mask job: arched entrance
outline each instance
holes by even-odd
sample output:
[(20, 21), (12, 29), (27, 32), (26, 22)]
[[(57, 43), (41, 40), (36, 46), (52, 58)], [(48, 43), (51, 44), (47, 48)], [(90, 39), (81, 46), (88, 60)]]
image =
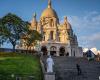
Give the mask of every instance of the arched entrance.
[(66, 56), (69, 56), (69, 52), (68, 53), (67, 51)]
[(64, 56), (65, 52), (65, 47), (60, 47), (59, 51), (60, 55), (59, 53), (60, 56)]
[(41, 49), (41, 50), (43, 53), (43, 55), (47, 55), (47, 50), (46, 46), (42, 46)]
[(51, 55), (55, 55), (56, 53), (56, 47), (55, 46), (51, 46), (50, 49), (50, 53)]
[(75, 50), (74, 52), (74, 57), (75, 55)]

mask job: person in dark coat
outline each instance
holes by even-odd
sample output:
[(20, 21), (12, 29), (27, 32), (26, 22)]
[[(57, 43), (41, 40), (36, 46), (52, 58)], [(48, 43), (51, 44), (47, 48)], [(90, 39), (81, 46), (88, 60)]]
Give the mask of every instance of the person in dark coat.
[(82, 73), (81, 69), (79, 64), (76, 64), (77, 72), (78, 75), (81, 75)]

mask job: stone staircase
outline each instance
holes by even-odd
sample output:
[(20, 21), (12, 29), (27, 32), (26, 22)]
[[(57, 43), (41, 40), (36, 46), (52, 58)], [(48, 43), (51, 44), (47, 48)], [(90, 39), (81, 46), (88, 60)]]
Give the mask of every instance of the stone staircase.
[[(92, 61), (88, 61), (88, 60), (84, 58), (80, 58), (70, 57), (61, 56), (59, 57), (53, 57), (54, 63), (55, 63), (54, 70), (56, 74), (56, 80), (99, 80), (100, 72), (100, 62)], [(77, 75), (76, 63), (78, 63), (80, 66), (82, 70), (82, 75)]]

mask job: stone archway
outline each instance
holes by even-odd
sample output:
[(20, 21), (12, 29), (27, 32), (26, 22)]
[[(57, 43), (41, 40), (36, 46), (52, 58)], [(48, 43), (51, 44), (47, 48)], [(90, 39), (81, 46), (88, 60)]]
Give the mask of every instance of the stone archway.
[(55, 55), (56, 53), (56, 49), (58, 49), (54, 46), (51, 46), (50, 49), (50, 53), (51, 55)]
[(43, 53), (43, 55), (47, 55), (47, 47), (46, 46), (42, 46), (41, 49), (41, 50)]
[(65, 47), (60, 47), (59, 50), (59, 54), (60, 56), (64, 56), (65, 54)]
[(68, 53), (67, 51), (66, 56), (69, 56), (69, 52)]

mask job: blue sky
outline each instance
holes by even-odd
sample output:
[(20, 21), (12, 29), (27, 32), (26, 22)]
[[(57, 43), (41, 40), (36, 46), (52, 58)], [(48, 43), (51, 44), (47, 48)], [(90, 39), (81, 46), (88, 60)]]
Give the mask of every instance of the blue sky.
[[(79, 45), (83, 47), (90, 47), (88, 48), (94, 47), (98, 47), (96, 48), (100, 49), (100, 7), (99, 3), (100, 5), (100, 0), (52, 0), (52, 5), (53, 7), (56, 11), (58, 15), (61, 22), (63, 22), (63, 17), (66, 16), (67, 16), (70, 23), (71, 23), (72, 27), (78, 38)], [(35, 11), (37, 14), (37, 19), (38, 21), (40, 17), (42, 12), (47, 6), (48, 0), (0, 0), (0, 17), (1, 17), (8, 13), (9, 12), (14, 13), (19, 16), (24, 20), (27, 21), (31, 21), (34, 13)], [(5, 47), (13, 47), (11, 46), (6, 44)]]

